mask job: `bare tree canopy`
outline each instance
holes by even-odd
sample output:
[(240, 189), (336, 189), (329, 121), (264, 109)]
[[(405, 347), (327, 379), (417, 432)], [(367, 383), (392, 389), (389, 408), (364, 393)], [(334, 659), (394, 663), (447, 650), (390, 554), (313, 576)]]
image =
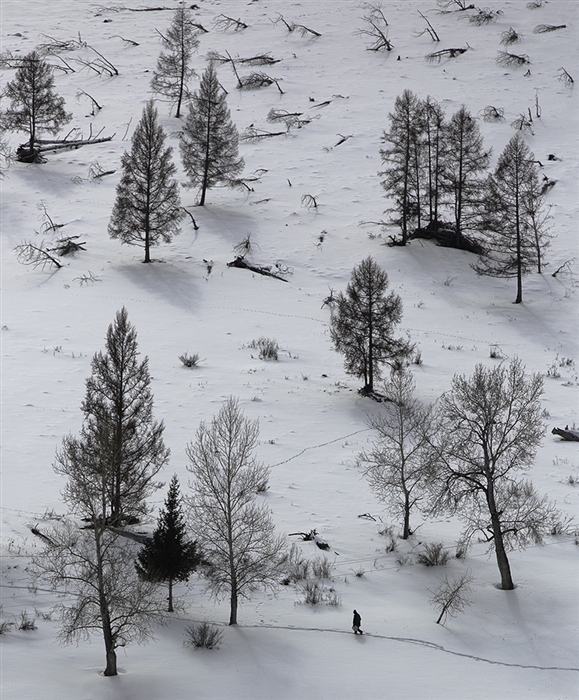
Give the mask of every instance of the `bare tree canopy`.
[(188, 462), (187, 469), (192, 473), (191, 516), (194, 530), (209, 565), (207, 573), (210, 590), (218, 597), (229, 594), (230, 602), (230, 624), (236, 624), (239, 598), (250, 596), (251, 592), (261, 587), (272, 588), (278, 584), (281, 560), (285, 547), (284, 539), (275, 536), (274, 527), (269, 508), (257, 502), (257, 493), (267, 487), (268, 469), (254, 459), (253, 452), (257, 444), (259, 429), (257, 422), (245, 419), (236, 400), (229, 398), (208, 426), (202, 422), (194, 440), (187, 448)]

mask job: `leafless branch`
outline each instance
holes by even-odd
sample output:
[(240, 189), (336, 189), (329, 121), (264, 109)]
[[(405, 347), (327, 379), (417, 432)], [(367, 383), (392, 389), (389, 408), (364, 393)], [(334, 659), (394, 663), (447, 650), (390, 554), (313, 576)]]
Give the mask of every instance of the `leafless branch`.
[(565, 68), (562, 67), (558, 70), (560, 71), (558, 77), (563, 83), (566, 87), (570, 87), (574, 84), (574, 80), (572, 76), (568, 72)]
[(366, 14), (361, 18), (365, 21), (366, 26), (355, 31), (357, 35), (369, 37), (371, 41), (370, 45), (365, 48), (371, 51), (392, 51), (393, 45), (388, 38), (388, 22), (384, 14), (381, 4), (364, 3), (362, 6)]
[(504, 67), (516, 67), (524, 65), (530, 64), (530, 60), (527, 54), (519, 55), (510, 53), (503, 51), (499, 51), (496, 58), (496, 62), (499, 66)]
[(219, 14), (213, 21), (214, 27), (221, 31), (226, 31), (232, 29), (235, 31), (246, 29), (250, 26), (239, 19), (235, 19), (223, 14)]
[(59, 269), (63, 266), (57, 258), (50, 254), (45, 242), (41, 241), (38, 245), (28, 241), (24, 241), (23, 243), (15, 247), (17, 258), (20, 263), (26, 265), (30, 265), (35, 268), (45, 269), (54, 267)]
[(440, 39), (437, 33), (431, 23), (428, 19), (422, 12), (418, 11), (418, 13), (426, 23), (427, 27), (423, 30), (419, 32), (415, 31), (414, 35), (419, 37), (426, 33), (428, 33), (432, 40), (437, 42), (441, 40)]
[(461, 55), (467, 51), (470, 47), (467, 43), (467, 47), (451, 48), (445, 49), (433, 52), (425, 56), (425, 60), (431, 63), (440, 63), (442, 60), (447, 59), (454, 58)]
[(500, 107), (496, 107), (492, 105), (484, 107), (483, 114), (483, 120), (486, 122), (491, 122), (502, 121), (505, 119), (504, 114), (504, 108)]

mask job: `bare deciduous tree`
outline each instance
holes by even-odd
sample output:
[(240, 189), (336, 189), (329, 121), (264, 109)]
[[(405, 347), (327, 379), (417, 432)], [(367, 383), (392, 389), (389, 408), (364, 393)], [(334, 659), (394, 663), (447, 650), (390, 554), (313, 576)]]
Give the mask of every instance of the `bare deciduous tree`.
[(555, 506), (539, 496), (530, 482), (516, 478), (516, 473), (532, 464), (545, 430), (540, 399), (543, 389), (543, 380), (540, 374), (527, 375), (520, 360), (516, 358), (508, 364), (487, 369), (481, 364), (477, 365), (471, 378), (459, 374), (453, 378), (451, 390), (441, 398), (442, 425), (438, 433), (439, 473), (433, 484), (434, 498), (433, 512), (449, 512), (457, 514), (465, 523), (465, 543), (478, 534), (494, 549), (501, 578), (501, 588), (508, 591), (514, 588), (507, 551), (515, 547), (523, 548), (531, 543), (541, 543), (550, 530), (557, 513)]
[(253, 452), (257, 444), (259, 429), (257, 422), (245, 418), (236, 400), (230, 397), (208, 426), (201, 422), (195, 440), (186, 447), (189, 460), (187, 468), (192, 474), (192, 493), (190, 499), (192, 525), (199, 543), (209, 564), (207, 574), (210, 589), (216, 597), (230, 595), (230, 624), (236, 624), (239, 599), (248, 596), (259, 587), (274, 588), (278, 583), (282, 558), (285, 547), (283, 539), (276, 536), (269, 508), (256, 502), (258, 492), (268, 480), (268, 469), (254, 459)]
[(472, 601), (469, 596), (473, 579), (472, 573), (468, 570), (459, 577), (455, 578), (450, 578), (446, 577), (441, 581), (441, 585), (434, 591), (429, 591), (433, 594), (429, 601), (432, 605), (436, 606), (439, 611), (439, 616), (435, 623), (442, 625), (447, 617), (454, 617), (472, 603)]
[(382, 51), (391, 51), (394, 47), (388, 37), (388, 30), (389, 24), (385, 16), (383, 8), (381, 4), (363, 3), (362, 8), (365, 13), (362, 18), (366, 25), (354, 32), (359, 35), (370, 39), (370, 43), (367, 47), (367, 50), (379, 52)]
[(382, 404), (383, 410), (369, 419), (369, 425), (378, 435), (371, 449), (360, 454), (359, 460), (371, 489), (378, 499), (394, 517), (401, 518), (403, 522), (403, 539), (407, 539), (412, 533), (410, 519), (412, 510), (419, 506), (426, 493), (426, 486), (436, 463), (436, 455), (431, 446), (434, 424), (432, 408), (427, 407), (414, 396), (415, 382), (407, 369), (391, 372), (390, 382), (385, 383), (384, 392), (389, 401)]
[[(121, 543), (121, 537), (105, 527), (99, 515), (97, 501), (93, 502), (88, 490), (86, 503), (70, 503), (91, 525), (81, 530), (76, 523), (66, 521), (51, 529), (46, 536), (50, 539), (43, 551), (33, 558), (33, 581), (47, 585), (60, 594), (67, 593), (67, 602), (72, 595), (72, 602), (60, 603), (56, 605), (61, 621), (60, 641), (67, 643), (88, 639), (96, 631), (102, 633), (105, 645), (106, 661), (105, 676), (117, 676), (117, 649), (134, 642), (142, 643), (152, 637), (152, 625), (162, 621), (163, 600), (158, 591), (158, 584), (139, 579), (133, 561), (135, 553), (131, 544)], [(75, 493), (83, 492), (82, 484), (76, 484)]]

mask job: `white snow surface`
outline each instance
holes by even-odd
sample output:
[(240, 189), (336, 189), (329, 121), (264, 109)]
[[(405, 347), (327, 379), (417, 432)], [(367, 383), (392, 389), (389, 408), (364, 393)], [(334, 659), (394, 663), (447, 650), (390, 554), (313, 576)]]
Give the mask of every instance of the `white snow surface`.
[[(388, 273), (391, 287), (404, 299), (403, 329), (420, 348), (424, 364), (412, 366), (420, 399), (431, 401), (448, 389), (454, 373), (470, 374), (477, 363), (495, 365), (489, 349), (495, 344), (505, 358), (521, 357), (528, 370), (545, 373), (546, 433), (535, 462), (524, 474), (570, 518), (578, 514), (579, 455), (576, 444), (551, 435), (551, 427), (578, 427), (577, 266), (551, 276), (565, 261), (577, 261), (578, 171), (577, 87), (568, 88), (557, 78), (560, 67), (579, 79), (576, 50), (578, 13), (576, 0), (550, 0), (531, 10), (523, 0), (484, 3), (503, 12), (495, 23), (476, 28), (460, 13), (438, 14), (434, 0), (392, 0), (382, 3), (395, 49), (385, 54), (368, 51), (356, 30), (363, 26), (358, 0), (198, 0), (193, 16), (206, 27), (194, 65), (201, 75), (208, 50), (245, 57), (268, 51), (281, 62), (259, 69), (280, 80), (283, 95), (275, 87), (239, 92), (230, 67), (218, 68), (239, 133), (251, 125), (265, 129), (270, 108), (303, 112), (312, 122), (283, 136), (240, 145), (247, 173), (266, 169), (252, 192), (211, 189), (205, 207), (194, 207), (196, 192), (183, 188), (182, 199), (200, 225), (195, 232), (188, 217), (172, 243), (153, 249), (154, 264), (142, 265), (142, 250), (111, 240), (106, 233), (123, 155), (150, 92), (150, 81), (170, 11), (132, 12), (129, 8), (177, 7), (175, 0), (130, 0), (100, 5), (82, 0), (2, 0), (1, 48), (22, 56), (49, 39), (83, 39), (119, 68), (116, 78), (101, 76), (77, 63), (78, 51), (62, 54), (76, 72), (55, 71), (57, 89), (82, 134), (115, 135), (111, 141), (49, 156), (44, 165), (13, 164), (2, 184), (2, 439), (1, 620), (18, 620), (23, 609), (37, 616), (37, 631), (11, 630), (1, 638), (1, 693), (6, 700), (179, 700), (187, 698), (318, 699), (570, 699), (579, 697), (577, 537), (568, 533), (510, 555), (516, 590), (500, 591), (495, 557), (476, 543), (465, 561), (452, 558), (446, 567), (400, 566), (398, 556), (442, 540), (453, 552), (461, 524), (452, 518), (421, 522), (413, 538), (389, 554), (379, 530), (393, 523), (370, 491), (355, 462), (359, 452), (373, 441), (367, 416), (384, 408), (356, 393), (361, 382), (347, 375), (329, 337), (329, 309), (322, 303), (331, 290), (344, 290), (353, 267), (370, 254)], [(266, 495), (279, 534), (316, 529), (329, 545), (341, 607), (308, 607), (297, 588), (288, 586), (241, 603), (237, 627), (227, 627), (228, 603), (211, 600), (196, 577), (177, 589), (187, 607), (157, 630), (152, 642), (119, 650), (119, 676), (105, 679), (103, 638), (63, 648), (56, 641), (58, 622), (48, 614), (59, 594), (48, 590), (29, 591), (26, 566), (40, 544), (29, 529), (66, 513), (60, 494), (65, 482), (51, 468), (63, 436), (80, 430), (84, 381), (116, 311), (124, 305), (137, 329), (140, 352), (149, 357), (156, 417), (165, 421), (165, 439), (173, 454), (162, 481), (177, 473), (187, 493), (186, 447), (202, 420), (209, 421), (229, 395), (237, 396), (246, 417), (260, 420), (259, 458), (272, 467)], [(476, 116), (489, 104), (505, 108), (505, 122), (480, 124), (486, 145), (493, 148), (493, 164), (514, 132), (509, 123), (540, 101), (541, 113), (525, 136), (546, 176), (558, 182), (549, 193), (555, 235), (544, 274), (525, 278), (524, 304), (514, 305), (514, 281), (476, 277), (470, 254), (417, 241), (404, 248), (384, 245), (397, 230), (360, 222), (381, 220), (388, 205), (380, 184), (380, 145), (396, 96), (406, 88), (439, 101), (449, 116), (463, 104)], [(26, 239), (40, 240), (41, 202), (66, 235), (80, 235), (87, 248), (54, 273), (18, 264), (13, 248)], [(474, 575), (473, 604), (442, 627), (428, 599), (444, 575), (459, 575), (469, 567)], [(253, 262), (290, 268), (287, 283), (227, 266), (235, 245), (250, 234)], [(193, 651), (184, 645), (184, 627), (201, 619), (225, 626), (220, 650)], [(529, 55), (530, 66), (506, 70), (495, 63), (501, 33), (512, 26), (524, 37), (511, 51)], [(184, 183), (178, 148), (180, 122), (160, 100), (158, 109)], [(277, 339), (282, 349), (278, 362), (262, 362), (247, 344), (261, 336)], [(432, 50), (469, 45), (465, 55), (433, 65), (423, 59)], [(218, 32), (213, 23), (219, 13), (242, 19), (249, 29)], [(287, 33), (277, 15), (319, 31), (319, 39)], [(429, 18), (442, 40), (437, 45), (424, 35), (419, 10)], [(197, 352), (203, 360), (198, 369), (183, 368), (178, 355)], [(353, 607), (361, 613), (365, 636), (353, 636), (350, 626)], [(87, 173), (94, 162), (115, 174), (91, 181)], [(540, 23), (567, 26), (551, 33), (533, 34)], [(151, 527), (166, 490), (160, 489), (152, 502)], [(308, 558), (322, 554), (310, 541), (299, 545)], [(301, 206), (305, 193), (316, 197), (317, 209)], [(103, 107), (95, 116), (82, 88)], [(12, 146), (24, 141), (24, 134), (12, 134)], [(4, 84), (15, 73), (2, 70)], [(203, 260), (214, 261), (210, 275)]]

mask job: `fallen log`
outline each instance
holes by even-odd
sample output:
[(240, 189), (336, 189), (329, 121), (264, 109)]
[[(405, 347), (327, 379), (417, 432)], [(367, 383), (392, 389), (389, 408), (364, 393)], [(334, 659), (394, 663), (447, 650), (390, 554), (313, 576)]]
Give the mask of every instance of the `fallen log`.
[(551, 432), (556, 435), (567, 441), (579, 441), (579, 430), (569, 429), (567, 425), (565, 429), (553, 428)]
[(283, 277), (270, 271), (272, 270), (267, 266), (261, 266), (248, 263), (242, 256), (238, 256), (231, 262), (227, 263), (227, 267), (234, 267), (243, 269), (247, 269), (262, 275), (272, 277), (282, 281), (287, 282)]
[(16, 154), (16, 158), (19, 162), (32, 163), (41, 163), (46, 162), (42, 155), (44, 153), (68, 149), (74, 150), (82, 146), (111, 141), (115, 134), (111, 135), (113, 136), (90, 139), (55, 141), (46, 141), (36, 142), (34, 147), (31, 150), (29, 144), (24, 144), (18, 147)]

